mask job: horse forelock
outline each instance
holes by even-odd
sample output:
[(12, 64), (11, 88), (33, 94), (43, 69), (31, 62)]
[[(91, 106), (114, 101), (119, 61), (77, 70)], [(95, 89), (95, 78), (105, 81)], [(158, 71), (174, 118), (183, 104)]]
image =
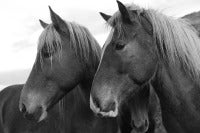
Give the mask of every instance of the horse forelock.
[[(93, 66), (97, 67), (98, 64), (100, 59), (101, 49), (99, 45), (95, 39), (91, 34), (88, 29), (83, 26), (80, 25), (73, 22), (66, 22), (66, 26), (68, 31), (65, 32), (68, 33), (69, 33), (69, 41), (68, 45), (70, 45), (73, 49), (74, 51), (78, 58), (79, 56), (80, 61), (88, 66)], [(39, 38), (38, 47), (38, 52), (40, 55), (42, 60), (44, 58), (41, 56), (42, 52), (42, 48), (46, 45), (48, 51), (52, 51), (57, 50), (55, 51), (59, 52), (59, 55), (63, 55), (60, 53), (62, 50), (62, 42), (60, 34), (57, 31), (53, 25), (54, 24), (51, 24), (47, 26), (42, 33)]]
[[(140, 14), (141, 12), (145, 15), (147, 20), (151, 23), (153, 30), (153, 35), (155, 42), (158, 42), (157, 45), (158, 54), (163, 61), (167, 62), (172, 65), (176, 64), (177, 62), (181, 63), (184, 68), (185, 73), (190, 76), (194, 79), (199, 79), (200, 71), (200, 39), (197, 32), (192, 25), (185, 20), (181, 19), (175, 19), (171, 17), (165, 15), (155, 10), (151, 9), (145, 9), (141, 8), (134, 4), (133, 4), (126, 6), (130, 10), (137, 10), (138, 12), (138, 19), (140, 18)], [(117, 34), (123, 34), (124, 31), (123, 26), (124, 24), (121, 19), (121, 15), (118, 10), (109, 20), (108, 23), (115, 31), (120, 32)]]
[[(38, 53), (40, 57), (40, 60), (41, 64), (43, 63), (43, 59), (42, 52), (43, 47), (45, 47), (47, 51), (52, 52), (50, 51), (55, 51), (59, 52), (59, 55), (61, 55), (61, 50), (62, 48), (60, 35), (59, 34), (54, 27), (53, 24), (49, 24), (44, 30), (41, 34), (38, 41)], [(51, 65), (52, 63), (52, 56), (51, 58)]]

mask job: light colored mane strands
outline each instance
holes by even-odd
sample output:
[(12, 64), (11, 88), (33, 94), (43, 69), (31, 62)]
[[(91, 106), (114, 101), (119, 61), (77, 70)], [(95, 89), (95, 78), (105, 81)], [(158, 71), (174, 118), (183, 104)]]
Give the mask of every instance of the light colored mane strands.
[[(152, 25), (153, 31), (153, 35), (158, 44), (158, 48), (160, 56), (161, 57), (170, 64), (173, 65), (179, 61), (182, 65), (184, 68), (186, 73), (190, 76), (195, 79), (199, 79), (200, 73), (200, 38), (198, 37), (198, 33), (191, 24), (186, 21), (188, 20), (179, 19), (175, 19), (171, 17), (169, 17), (155, 10), (151, 9), (145, 9), (141, 8), (134, 4), (133, 4), (126, 6), (130, 10), (137, 10), (138, 12), (138, 18), (140, 17), (140, 13), (142, 12), (144, 13), (146, 17)], [(122, 21), (118, 10), (109, 21), (109, 25), (114, 26), (113, 28), (119, 32), (119, 34), (123, 34), (124, 30)]]
[[(99, 45), (95, 39), (88, 30), (88, 29), (74, 22), (65, 22), (66, 24), (66, 29), (69, 29), (65, 32), (69, 32), (66, 34), (69, 34), (69, 45), (74, 49), (76, 54), (80, 59), (83, 63), (87, 63), (88, 66), (96, 64), (96, 63), (93, 62), (98, 62), (100, 57), (101, 52), (100, 54), (101, 49)], [(42, 54), (42, 49), (46, 44), (48, 51), (52, 51), (61, 52), (62, 50), (62, 45), (61, 38), (59, 34), (56, 30), (52, 23), (51, 24), (47, 26), (39, 38), (38, 47), (38, 53), (39, 51), (41, 56)], [(90, 62), (91, 60), (89, 62), (89, 59), (92, 59), (92, 62)], [(62, 55), (60, 52), (59, 55)], [(41, 58), (42, 60), (42, 55)]]

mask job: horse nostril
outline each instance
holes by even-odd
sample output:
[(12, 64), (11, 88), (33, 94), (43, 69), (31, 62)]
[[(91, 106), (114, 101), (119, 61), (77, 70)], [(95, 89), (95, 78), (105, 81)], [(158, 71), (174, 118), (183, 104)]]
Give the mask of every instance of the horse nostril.
[(116, 107), (116, 106), (115, 102), (111, 102), (113, 103), (110, 103), (109, 108), (111, 111), (115, 111)]
[(106, 105), (108, 106), (104, 106), (106, 107), (101, 110), (105, 112), (113, 111), (114, 112), (116, 108), (116, 103), (114, 102), (110, 102)]
[(21, 112), (24, 113), (26, 112), (26, 108), (24, 104), (22, 102)]
[(93, 102), (96, 107), (99, 108), (100, 106), (99, 101), (97, 99), (93, 98)]
[(33, 120), (31, 121), (35, 120), (33, 121), (38, 121), (40, 118), (42, 114), (42, 107), (38, 107), (33, 111), (35, 112), (30, 113), (26, 112), (24, 113), (24, 117), (29, 120)]

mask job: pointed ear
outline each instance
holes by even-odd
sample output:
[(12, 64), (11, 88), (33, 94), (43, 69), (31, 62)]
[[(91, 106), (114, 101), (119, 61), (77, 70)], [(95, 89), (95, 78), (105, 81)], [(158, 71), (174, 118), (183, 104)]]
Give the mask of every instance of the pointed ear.
[(111, 16), (104, 13), (100, 12), (100, 14), (105, 21), (107, 22), (111, 17)]
[(65, 25), (65, 21), (51, 9), (51, 8), (49, 5), (50, 14), (52, 22), (52, 23), (56, 29), (62, 31), (64, 29)]
[(45, 28), (49, 25), (50, 24), (48, 24), (43, 21), (39, 19), (39, 21), (42, 27)]
[(130, 15), (128, 10), (125, 5), (124, 5), (119, 1), (117, 1), (118, 7), (121, 14), (121, 15), (123, 22), (127, 23), (131, 23)]

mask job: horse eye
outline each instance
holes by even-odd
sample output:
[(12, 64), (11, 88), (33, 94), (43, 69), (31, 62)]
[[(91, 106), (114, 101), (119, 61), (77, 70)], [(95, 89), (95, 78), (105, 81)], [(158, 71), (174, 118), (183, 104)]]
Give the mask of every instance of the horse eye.
[(118, 50), (122, 50), (125, 46), (125, 44), (123, 43), (116, 43), (115, 49)]
[(52, 56), (52, 53), (46, 51), (44, 52), (43, 50), (42, 55), (44, 58), (48, 58)]
[(53, 54), (57, 51), (57, 47), (56, 43), (52, 43), (54, 44), (52, 46), (48, 46), (47, 44), (44, 45), (42, 49), (42, 55), (44, 58), (48, 58), (52, 56), (53, 56)]
[(44, 58), (48, 58), (52, 56), (53, 54), (54, 53), (46, 48), (48, 47), (43, 47), (42, 50), (42, 55)]

